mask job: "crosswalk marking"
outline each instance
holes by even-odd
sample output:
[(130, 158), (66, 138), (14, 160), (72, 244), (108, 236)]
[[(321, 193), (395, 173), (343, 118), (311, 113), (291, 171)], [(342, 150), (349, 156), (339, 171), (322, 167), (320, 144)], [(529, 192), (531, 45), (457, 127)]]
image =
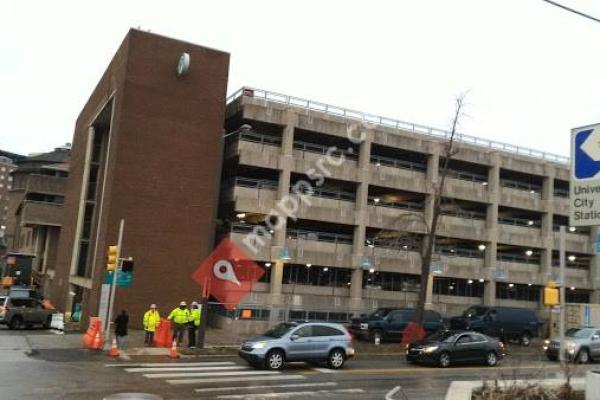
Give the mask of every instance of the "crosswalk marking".
[(166, 382), (173, 385), (203, 384), (221, 383), (234, 382), (245, 382), (252, 381), (250, 382), (266, 381), (289, 380), (302, 380), (307, 378), (303, 375), (260, 375), (256, 376), (229, 377), (219, 378), (188, 379), (167, 380)]
[(282, 374), (278, 371), (258, 371), (255, 370), (251, 371), (238, 371), (202, 372), (180, 373), (169, 373), (147, 374), (143, 374), (144, 377), (156, 379), (157, 378), (194, 378), (207, 377), (230, 376), (260, 375), (269, 375)]
[(298, 397), (300, 396), (305, 397), (309, 397), (322, 396), (328, 394), (343, 394), (360, 393), (364, 393), (364, 390), (360, 389), (340, 389), (336, 390), (326, 390), (308, 391), (286, 392), (273, 392), (257, 394), (226, 395), (217, 396), (217, 399), (232, 399), (230, 400), (238, 399), (249, 400), (256, 399), (279, 398)]
[(282, 384), (280, 385), (258, 385), (250, 386), (228, 387), (217, 387), (207, 388), (193, 389), (198, 393), (206, 393), (224, 391), (232, 391), (249, 390), (283, 388), (315, 387), (330, 387), (339, 385), (335, 382), (310, 382), (308, 383)]
[(249, 370), (252, 368), (245, 366), (232, 366), (198, 367), (183, 367), (173, 366), (171, 367), (162, 367), (152, 368), (148, 367), (134, 368), (126, 368), (125, 371), (133, 373), (140, 372), (161, 372), (200, 371), (214, 371), (237, 370)]
[(163, 363), (123, 363), (105, 364), (105, 367), (138, 367), (142, 368), (165, 367), (171, 367), (175, 366), (180, 367), (204, 367), (217, 366), (238, 365), (234, 362), (167, 362)]
[(333, 369), (325, 368), (313, 368), (313, 370), (323, 373), (337, 373), (338, 371)]

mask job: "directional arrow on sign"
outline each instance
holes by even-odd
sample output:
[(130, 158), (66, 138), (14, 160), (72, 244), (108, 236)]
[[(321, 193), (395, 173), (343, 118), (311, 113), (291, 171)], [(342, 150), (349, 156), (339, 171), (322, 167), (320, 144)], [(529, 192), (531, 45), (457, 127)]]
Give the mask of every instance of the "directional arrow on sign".
[(600, 130), (594, 130), (588, 137), (581, 146), (581, 148), (585, 154), (589, 156), (593, 161), (600, 161)]

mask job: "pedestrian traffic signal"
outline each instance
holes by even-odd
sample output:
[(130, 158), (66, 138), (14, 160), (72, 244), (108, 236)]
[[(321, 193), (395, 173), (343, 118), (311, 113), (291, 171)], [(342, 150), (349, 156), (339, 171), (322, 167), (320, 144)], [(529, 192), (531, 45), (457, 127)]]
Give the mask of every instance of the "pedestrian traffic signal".
[(133, 272), (134, 263), (133, 259), (122, 259), (121, 264), (121, 271), (124, 272)]
[(110, 245), (112, 246), (108, 246), (107, 261), (106, 269), (109, 271), (114, 271), (116, 270), (118, 253), (118, 246), (114, 245)]

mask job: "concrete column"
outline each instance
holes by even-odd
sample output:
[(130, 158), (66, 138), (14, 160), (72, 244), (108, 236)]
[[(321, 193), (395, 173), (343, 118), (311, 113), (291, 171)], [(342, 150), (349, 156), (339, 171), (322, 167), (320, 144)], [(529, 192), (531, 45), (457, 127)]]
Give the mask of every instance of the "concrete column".
[(485, 271), (482, 271), (487, 278), (484, 288), (484, 304), (492, 306), (495, 305), (496, 295), (496, 291), (495, 272), (498, 264), (497, 259), (498, 221), (498, 208), (500, 192), (500, 175), (499, 156), (496, 154), (492, 154), (492, 164), (488, 172), (488, 181), (486, 186), (488, 193), (488, 203), (486, 217), (487, 239), (484, 264)]
[[(361, 311), (362, 307), (362, 295), (363, 271), (360, 265), (360, 261), (364, 255), (364, 250), (366, 235), (366, 228), (368, 217), (368, 193), (370, 178), (370, 168), (371, 148), (374, 132), (369, 130), (365, 132), (365, 138), (360, 144), (359, 148), (357, 180), (359, 182), (356, 190), (355, 211), (352, 258), (353, 264), (350, 293), (350, 308), (352, 312), (357, 313)], [(375, 261), (371, 260), (372, 264)]]
[(554, 167), (546, 166), (546, 172), (547, 176), (544, 177), (542, 187), (542, 199), (544, 212), (542, 215), (542, 221), (541, 232), (543, 249), (541, 253), (540, 276), (542, 282), (546, 282), (551, 278), (552, 272), (552, 250), (554, 246), (553, 216), (554, 212), (554, 183), (556, 171)]
[[(283, 117), (285, 124), (282, 135), (282, 144), (278, 162), (279, 170), (279, 174), (277, 194), (277, 201), (281, 201), (289, 194), (289, 190), (293, 160), (292, 156), (294, 137), (294, 129), (298, 122), (298, 115), (291, 110), (286, 110)], [(285, 246), (286, 241), (287, 221), (282, 221), (281, 228), (275, 231), (272, 242), (271, 253), (271, 258), (275, 261), (271, 268), (270, 286), (271, 304), (283, 304), (282, 289), (282, 282), (284, 263), (277, 260), (281, 251)], [(291, 255), (291, 249), (288, 250)]]
[(431, 148), (431, 154), (429, 154), (427, 159), (426, 182), (427, 193), (425, 201), (425, 205), (424, 214), (427, 225), (431, 227), (431, 223), (433, 215), (434, 200), (435, 190), (439, 181), (439, 168), (441, 147), (441, 143), (434, 143)]
[[(590, 297), (590, 303), (600, 303), (600, 256), (595, 253), (591, 260), (589, 272), (590, 276), (590, 280), (593, 291)], [(600, 227), (596, 226), (591, 228), (590, 233), (589, 244), (590, 248), (594, 250), (595, 244), (595, 239), (600, 231)]]

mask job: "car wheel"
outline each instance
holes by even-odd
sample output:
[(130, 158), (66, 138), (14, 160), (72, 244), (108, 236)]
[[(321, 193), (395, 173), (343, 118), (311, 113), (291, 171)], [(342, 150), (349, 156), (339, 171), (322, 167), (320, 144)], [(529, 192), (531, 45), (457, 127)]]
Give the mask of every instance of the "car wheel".
[(439, 359), (439, 366), (443, 368), (449, 367), (451, 363), (451, 360), (450, 355), (448, 352), (444, 352), (440, 354)]
[(587, 349), (581, 349), (578, 354), (576, 359), (578, 363), (585, 364), (586, 364), (590, 361), (590, 357), (589, 352)]
[(486, 354), (486, 360), (485, 358), (486, 365), (492, 367), (496, 365), (498, 361), (496, 353), (492, 351), (491, 351)]
[(9, 324), (9, 328), (14, 330), (21, 329), (23, 326), (23, 321), (21, 317), (17, 316), (12, 318)]
[(528, 347), (531, 343), (531, 339), (529, 334), (527, 333), (523, 333), (520, 339), (520, 342), (522, 346)]
[(376, 330), (371, 333), (371, 342), (375, 343), (381, 343), (382, 339), (382, 332), (378, 330)]
[(49, 315), (43, 325), (43, 328), (46, 329), (50, 329), (51, 327), (52, 320), (52, 316), (50, 314), (50, 317)]
[(345, 355), (343, 351), (339, 349), (335, 349), (330, 352), (328, 359), (328, 364), (329, 368), (333, 369), (337, 369), (341, 368), (344, 364), (345, 360)]
[(274, 350), (270, 352), (269, 352), (265, 360), (266, 366), (267, 369), (274, 370), (278, 370), (282, 369), (284, 365), (284, 361), (285, 357), (283, 352), (280, 350)]

